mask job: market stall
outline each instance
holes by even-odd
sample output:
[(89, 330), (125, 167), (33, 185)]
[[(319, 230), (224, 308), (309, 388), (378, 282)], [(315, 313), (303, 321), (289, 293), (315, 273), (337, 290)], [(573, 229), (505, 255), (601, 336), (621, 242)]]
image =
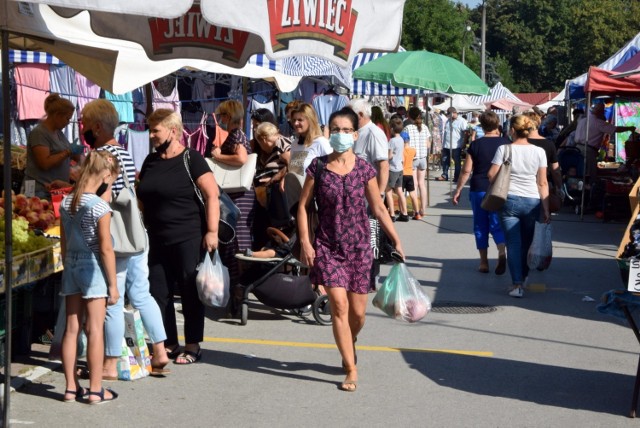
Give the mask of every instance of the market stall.
[[(625, 199), (634, 183), (627, 168), (620, 168), (621, 164), (613, 163), (599, 162), (596, 175), (597, 179), (591, 191), (591, 200), (597, 202), (602, 201), (603, 216), (607, 220), (607, 213), (622, 206), (626, 208), (627, 204), (620, 204), (620, 199)], [(590, 67), (585, 86), (587, 97), (587, 105), (591, 105), (591, 100), (597, 97), (605, 96), (614, 98), (622, 96), (636, 99), (640, 98), (640, 76), (634, 75), (618, 78), (610, 77), (617, 73), (594, 67)], [(585, 141), (589, 141), (589, 123), (592, 119), (590, 113), (586, 117), (586, 135)], [(586, 189), (582, 188), (581, 211), (584, 211)], [(587, 171), (587, 160), (585, 155), (583, 170)], [(625, 209), (624, 214), (627, 218), (629, 214)]]

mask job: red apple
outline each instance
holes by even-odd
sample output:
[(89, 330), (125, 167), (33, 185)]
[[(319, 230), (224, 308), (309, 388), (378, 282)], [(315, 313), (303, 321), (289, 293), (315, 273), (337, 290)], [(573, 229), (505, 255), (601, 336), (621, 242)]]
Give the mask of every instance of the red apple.
[(14, 206), (15, 206), (14, 210), (19, 212), (20, 211), (29, 207), (29, 202), (28, 198), (24, 195), (20, 194), (16, 196), (16, 198)]
[(35, 225), (40, 219), (38, 213), (34, 212), (35, 211), (30, 211), (25, 216), (30, 225)]
[(41, 199), (42, 209), (44, 211), (50, 210), (50, 204), (48, 200), (46, 199)]
[(35, 196), (34, 196), (29, 199), (29, 206), (32, 211), (41, 212), (43, 209), (42, 203), (39, 197)]

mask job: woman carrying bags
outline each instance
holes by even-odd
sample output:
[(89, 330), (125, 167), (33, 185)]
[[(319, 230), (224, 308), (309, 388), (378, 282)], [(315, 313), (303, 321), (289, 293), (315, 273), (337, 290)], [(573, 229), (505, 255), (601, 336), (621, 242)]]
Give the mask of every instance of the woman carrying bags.
[[(375, 170), (370, 164), (356, 156), (352, 148), (357, 136), (358, 116), (351, 108), (345, 107), (331, 115), (329, 120), (330, 142), (334, 152), (326, 157), (314, 159), (308, 169), (298, 209), (298, 224), (300, 241), (303, 249), (302, 262), (311, 267), (310, 277), (313, 284), (324, 287), (329, 297), (335, 341), (342, 357), (342, 365), (346, 373), (346, 378), (340, 385), (340, 389), (351, 392), (356, 390), (358, 375), (356, 364), (355, 343), (358, 335), (364, 325), (366, 308), (370, 289), (370, 271), (373, 260), (367, 211), (367, 203), (400, 254), (405, 258), (399, 238), (380, 196)], [(315, 197), (319, 207), (319, 225), (316, 230), (314, 242), (309, 241), (308, 208)]]
[[(147, 260), (148, 248), (136, 255), (116, 257), (116, 265), (118, 288), (120, 296), (116, 304), (108, 307), (105, 323), (105, 361), (102, 375), (105, 380), (116, 380), (118, 375), (117, 370), (117, 363), (122, 351), (122, 341), (125, 331), (124, 317), (123, 312), (125, 291), (132, 306), (139, 310), (144, 325), (153, 345), (152, 375), (168, 374), (168, 370), (164, 369), (169, 360), (164, 343), (166, 336), (159, 308), (149, 291), (148, 268)], [(132, 187), (125, 188), (125, 173), (129, 183), (134, 183), (136, 178), (136, 170), (129, 152), (119, 145), (114, 136), (114, 131), (119, 123), (119, 116), (111, 101), (99, 99), (87, 103), (81, 113), (85, 141), (97, 151), (106, 151), (118, 159), (121, 167), (118, 175), (112, 186), (113, 194), (103, 195), (109, 200), (117, 198), (120, 192), (125, 191), (135, 192)]]
[(504, 160), (505, 150), (510, 147), (511, 157), (511, 172), (507, 199), (499, 213), (502, 229), (506, 239), (507, 257), (507, 262), (513, 285), (509, 292), (510, 296), (518, 298), (523, 297), (529, 270), (527, 263), (527, 254), (533, 238), (536, 221), (540, 218), (540, 212), (542, 208), (542, 218), (545, 223), (549, 223), (551, 219), (548, 202), (547, 162), (544, 150), (528, 142), (530, 130), (534, 125), (530, 119), (523, 115), (514, 115), (509, 122), (509, 134), (513, 143), (499, 146), (493, 159), (488, 173), (489, 181), (493, 182)]
[[(175, 351), (179, 345), (173, 297), (174, 282), (179, 287), (183, 309), (185, 345), (183, 350), (175, 359), (175, 363), (184, 365), (198, 362), (201, 357), (200, 343), (204, 334), (204, 307), (199, 298), (195, 281), (196, 267), (203, 258), (205, 250), (209, 252), (218, 249), (218, 233), (219, 211), (218, 188), (214, 176), (205, 160), (197, 151), (185, 148), (180, 142), (183, 128), (180, 116), (172, 110), (158, 109), (148, 117), (151, 142), (156, 151), (145, 158), (140, 172), (138, 194), (149, 236), (149, 279), (152, 294), (162, 311), (164, 324), (167, 335), (166, 346)], [(202, 194), (204, 205), (199, 199), (196, 189)]]

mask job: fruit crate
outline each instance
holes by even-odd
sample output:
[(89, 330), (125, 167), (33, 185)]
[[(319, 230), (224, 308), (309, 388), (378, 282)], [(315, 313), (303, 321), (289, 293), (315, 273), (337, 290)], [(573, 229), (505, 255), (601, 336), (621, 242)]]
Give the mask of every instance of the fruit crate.
[[(49, 246), (30, 253), (22, 254), (13, 258), (12, 269), (12, 289), (38, 280), (46, 277), (56, 272), (54, 261), (56, 261), (54, 253), (59, 252), (60, 244), (56, 242)], [(5, 293), (4, 272), (4, 258), (0, 258), (0, 293)], [(62, 270), (61, 263), (58, 256), (58, 262), (60, 265), (59, 270)]]

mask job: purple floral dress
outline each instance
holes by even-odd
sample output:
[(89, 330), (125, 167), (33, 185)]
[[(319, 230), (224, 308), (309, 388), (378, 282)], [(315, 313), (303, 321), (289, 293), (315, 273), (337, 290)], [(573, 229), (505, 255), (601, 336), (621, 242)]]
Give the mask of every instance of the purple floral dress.
[[(375, 169), (367, 162), (357, 157), (354, 167), (347, 175), (336, 174), (325, 167), (316, 186), (317, 191), (315, 195), (319, 208), (319, 224), (315, 232), (314, 248), (317, 254), (310, 275), (311, 283), (331, 287), (341, 287), (351, 292), (365, 295), (370, 289), (370, 273), (373, 257), (370, 241), (369, 223), (366, 208), (365, 188), (370, 179), (376, 176)], [(314, 159), (306, 171), (308, 175), (315, 178), (318, 159)]]

